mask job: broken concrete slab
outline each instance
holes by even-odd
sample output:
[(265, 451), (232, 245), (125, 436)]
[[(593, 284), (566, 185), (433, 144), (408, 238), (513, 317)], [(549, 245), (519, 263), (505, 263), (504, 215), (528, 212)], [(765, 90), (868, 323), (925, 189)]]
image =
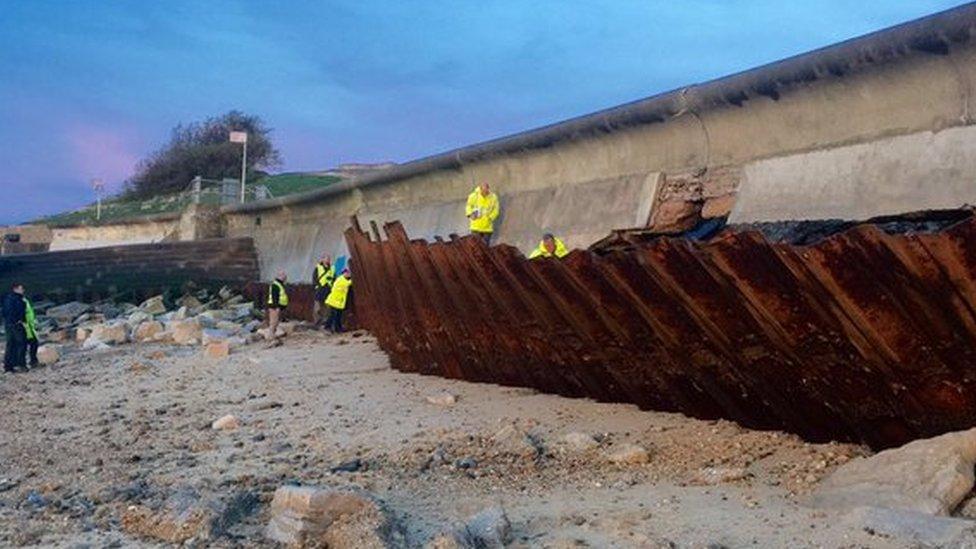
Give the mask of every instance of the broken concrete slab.
[(144, 312), (151, 315), (156, 315), (165, 313), (167, 310), (162, 295), (157, 295), (146, 300), (139, 305), (139, 309)]
[(821, 483), (808, 501), (811, 506), (823, 508), (883, 507), (936, 515), (948, 515), (973, 488), (976, 459), (976, 428), (965, 431), (955, 432), (928, 439), (914, 441), (902, 447), (883, 451), (873, 456), (854, 460), (841, 467)]
[(225, 339), (226, 340), (214, 341), (207, 344), (204, 348), (204, 355), (208, 358), (216, 360), (226, 359), (230, 354), (231, 350), (230, 341)]
[(173, 340), (176, 344), (185, 345), (193, 345), (199, 343), (202, 339), (202, 328), (199, 322), (195, 318), (179, 321), (175, 320), (170, 322), (167, 327), (167, 331), (172, 334)]
[(91, 310), (91, 305), (75, 301), (49, 308), (46, 312), (45, 315), (55, 320), (61, 325), (69, 324), (81, 315)]
[(51, 345), (41, 345), (37, 351), (37, 357), (40, 364), (45, 365), (50, 365), (56, 363), (60, 358), (60, 354), (55, 346)]
[(156, 336), (164, 331), (163, 324), (157, 321), (150, 320), (150, 321), (143, 322), (136, 327), (133, 333), (133, 338), (135, 341), (142, 342), (153, 340)]
[(119, 322), (111, 324), (102, 324), (94, 326), (89, 337), (107, 344), (122, 344), (127, 342), (129, 337), (128, 327), (125, 323)]

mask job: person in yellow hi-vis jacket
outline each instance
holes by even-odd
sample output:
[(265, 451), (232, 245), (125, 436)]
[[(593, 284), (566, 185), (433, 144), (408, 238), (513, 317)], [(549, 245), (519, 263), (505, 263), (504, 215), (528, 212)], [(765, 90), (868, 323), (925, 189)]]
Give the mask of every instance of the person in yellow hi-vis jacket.
[(329, 310), (329, 315), (326, 321), (325, 329), (334, 333), (341, 333), (343, 329), (342, 326), (342, 318), (345, 307), (346, 308), (348, 293), (352, 284), (351, 272), (347, 267), (334, 282), (325, 303)]
[(480, 183), (469, 195), (466, 203), (465, 214), (469, 219), (471, 233), (481, 238), (486, 244), (490, 244), (494, 222), (500, 214), (500, 207), (497, 195), (492, 192), (488, 183)]
[(269, 286), (268, 296), (266, 305), (268, 314), (269, 325), (268, 340), (275, 345), (280, 343), (277, 337), (277, 329), (281, 320), (282, 312), (289, 306), (289, 300), (286, 288), (287, 277), (284, 271), (280, 270)]
[(531, 252), (529, 259), (534, 259), (540, 257), (552, 257), (561, 258), (565, 256), (569, 253), (565, 245), (561, 240), (550, 233), (546, 233), (543, 237), (536, 249)]

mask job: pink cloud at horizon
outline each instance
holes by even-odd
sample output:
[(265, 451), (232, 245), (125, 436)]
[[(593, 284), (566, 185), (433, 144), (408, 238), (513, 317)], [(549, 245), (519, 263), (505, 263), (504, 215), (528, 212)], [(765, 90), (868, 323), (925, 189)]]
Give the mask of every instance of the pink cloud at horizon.
[(81, 183), (87, 184), (93, 179), (98, 178), (104, 182), (108, 191), (113, 192), (120, 189), (123, 182), (132, 175), (142, 155), (137, 146), (142, 141), (134, 130), (103, 127), (82, 123), (66, 128), (64, 137), (68, 147), (68, 160)]

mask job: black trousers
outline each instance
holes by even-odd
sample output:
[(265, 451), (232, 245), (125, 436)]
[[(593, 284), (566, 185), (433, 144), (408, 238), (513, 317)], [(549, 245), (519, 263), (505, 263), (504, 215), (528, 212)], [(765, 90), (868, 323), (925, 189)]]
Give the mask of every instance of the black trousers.
[(493, 233), (487, 232), (472, 231), (471, 234), (475, 236), (481, 240), (486, 244), (484, 245), (490, 246)]
[(329, 306), (329, 315), (326, 321), (325, 328), (334, 332), (335, 333), (340, 333), (343, 331), (342, 324), (343, 309), (337, 309)]
[(39, 362), (37, 356), (39, 345), (39, 340), (36, 338), (28, 338), (26, 342), (30, 366), (33, 367), (38, 366)]
[(4, 370), (9, 371), (19, 367), (26, 367), (26, 360), (27, 344), (26, 331), (23, 325), (19, 323), (5, 323), (6, 341), (4, 363)]

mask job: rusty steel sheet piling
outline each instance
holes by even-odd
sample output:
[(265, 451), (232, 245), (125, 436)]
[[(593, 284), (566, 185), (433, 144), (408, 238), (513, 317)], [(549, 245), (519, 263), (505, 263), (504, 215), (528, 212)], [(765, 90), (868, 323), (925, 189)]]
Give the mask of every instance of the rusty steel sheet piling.
[(528, 259), (507, 244), (489, 247), (470, 236), (432, 242), (410, 240), (399, 222), (384, 225), (385, 241), (374, 224), (372, 238), (355, 221), (346, 234), (354, 276), (355, 310), (360, 325), (371, 331), (398, 370), (476, 381), (523, 386), (568, 396), (637, 404), (641, 408), (682, 413), (704, 419), (726, 418), (752, 428), (787, 430), (813, 441), (860, 441), (877, 449), (976, 425), (976, 221), (969, 217), (935, 233), (888, 234), (872, 224), (859, 225), (806, 246), (770, 242), (758, 232), (726, 232), (706, 243), (671, 237), (655, 238), (600, 253), (576, 249), (563, 259)]

